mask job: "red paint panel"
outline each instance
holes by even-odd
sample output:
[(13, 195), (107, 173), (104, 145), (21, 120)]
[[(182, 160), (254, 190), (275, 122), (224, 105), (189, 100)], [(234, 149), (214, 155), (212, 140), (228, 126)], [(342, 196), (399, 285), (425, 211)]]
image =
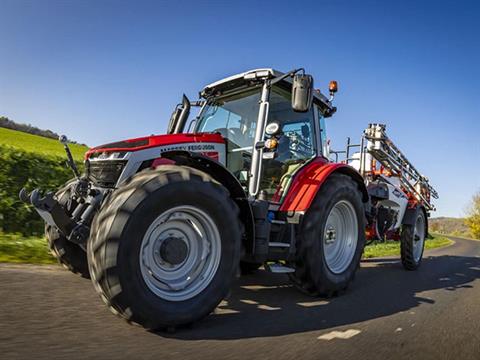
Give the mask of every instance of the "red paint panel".
[(87, 160), (91, 154), (97, 152), (127, 152), (143, 150), (149, 148), (160, 146), (195, 142), (202, 143), (223, 143), (225, 142), (223, 138), (220, 134), (202, 133), (198, 133), (194, 134), (178, 134), (156, 135), (145, 137), (130, 139), (114, 143), (102, 145), (92, 148), (84, 155)]
[(151, 168), (155, 168), (162, 165), (172, 165), (176, 163), (173, 160), (165, 158), (160, 157), (155, 159), (154, 159), (151, 165)]
[(297, 211), (307, 211), (318, 190), (331, 173), (340, 168), (349, 166), (341, 163), (332, 163), (323, 158), (317, 158), (308, 164), (297, 173), (279, 210), (284, 212)]
[(219, 155), (218, 151), (210, 151), (206, 152), (201, 152), (201, 154), (214, 160), (218, 162), (219, 160)]

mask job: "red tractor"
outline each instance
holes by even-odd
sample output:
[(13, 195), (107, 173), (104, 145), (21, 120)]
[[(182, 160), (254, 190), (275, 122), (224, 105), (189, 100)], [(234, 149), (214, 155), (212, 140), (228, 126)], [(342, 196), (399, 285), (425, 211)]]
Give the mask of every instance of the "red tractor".
[[(346, 288), (352, 280), (358, 267), (369, 231), (379, 238), (396, 231), (402, 236), (402, 254), (406, 268), (413, 269), (420, 265), (427, 228), (430, 188), (425, 180), (420, 184), (422, 197), (402, 183), (394, 184), (387, 179), (395, 177), (387, 163), (380, 165), (391, 172), (388, 177), (374, 171), (367, 146), (362, 145), (360, 153), (342, 162), (331, 162), (325, 134), (325, 120), (337, 110), (331, 103), (337, 84), (331, 81), (329, 99), (313, 88), (313, 78), (300, 69), (285, 74), (269, 69), (258, 69), (235, 75), (206, 86), (200, 93), (200, 101), (190, 102), (185, 95), (173, 113), (166, 134), (126, 140), (91, 148), (85, 155), (85, 175), (78, 173), (64, 138), (68, 158), (76, 177), (55, 194), (21, 191), (20, 198), (32, 204), (45, 221), (48, 241), (57, 258), (73, 271), (91, 278), (98, 293), (114, 313), (150, 329), (178, 326), (196, 321), (209, 314), (228, 293), (234, 277), (240, 272), (253, 272), (263, 264), (268, 271), (286, 273), (301, 291), (316, 296), (331, 296)], [(198, 115), (187, 123), (192, 106), (200, 107)], [(374, 144), (375, 138), (366, 133), (365, 140)]]

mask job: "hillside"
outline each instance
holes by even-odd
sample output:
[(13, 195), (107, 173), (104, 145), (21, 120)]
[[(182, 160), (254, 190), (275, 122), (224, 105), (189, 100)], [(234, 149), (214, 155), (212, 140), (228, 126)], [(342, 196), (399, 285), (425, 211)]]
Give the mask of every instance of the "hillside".
[[(24, 151), (33, 153), (50, 158), (55, 157), (65, 157), (65, 152), (62, 144), (57, 140), (30, 134), (19, 131), (4, 128), (0, 128), (0, 146), (9, 146)], [(85, 153), (89, 148), (85, 146), (76, 144), (69, 144), (73, 157), (78, 161), (82, 161)]]
[[(56, 133), (50, 130), (41, 129), (30, 124), (25, 124), (16, 122), (4, 116), (0, 116), (0, 128), (5, 128), (31, 134), (53, 139), (56, 140), (59, 138), (59, 134)], [(70, 138), (69, 142), (76, 144), (78, 142), (73, 141), (72, 142)], [(85, 144), (80, 144), (83, 145)]]
[(429, 218), (429, 223), (430, 231), (434, 233), (455, 235), (456, 236), (471, 237), (470, 231), (468, 227), (465, 223), (465, 219), (462, 218), (439, 217), (430, 219)]

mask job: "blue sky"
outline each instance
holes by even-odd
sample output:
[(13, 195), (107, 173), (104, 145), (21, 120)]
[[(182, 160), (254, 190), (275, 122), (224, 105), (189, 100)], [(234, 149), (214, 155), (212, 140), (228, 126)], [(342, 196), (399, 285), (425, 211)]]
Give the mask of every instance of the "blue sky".
[(317, 1), (310, 2), (254, 1), (46, 1), (0, 1), (0, 115), (65, 134), (78, 141), (93, 145), (126, 138), (164, 132), (170, 113), (184, 91), (192, 100), (203, 85), (229, 75), (257, 67), (273, 67), (284, 71), (303, 65), (315, 78), (315, 86), (325, 90), (330, 79), (338, 80), (340, 90), (336, 98), (337, 114), (327, 121), (333, 148), (342, 148), (346, 137), (358, 138), (369, 122), (385, 122), (391, 137), (417, 167), (430, 178), (440, 194), (437, 216), (462, 216), (473, 192), (480, 189), (480, 40), (479, 6), (473, 1)]

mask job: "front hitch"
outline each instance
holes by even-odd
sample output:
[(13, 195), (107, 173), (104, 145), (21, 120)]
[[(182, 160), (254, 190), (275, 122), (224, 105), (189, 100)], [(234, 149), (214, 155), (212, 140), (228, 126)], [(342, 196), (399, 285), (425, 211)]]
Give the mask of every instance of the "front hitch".
[(49, 192), (42, 197), (40, 192), (37, 188), (29, 194), (25, 188), (21, 188), (19, 195), (20, 200), (33, 206), (37, 212), (44, 220), (48, 224), (56, 228), (64, 235), (68, 237), (77, 224), (69, 217), (60, 203), (55, 198), (53, 193)]

